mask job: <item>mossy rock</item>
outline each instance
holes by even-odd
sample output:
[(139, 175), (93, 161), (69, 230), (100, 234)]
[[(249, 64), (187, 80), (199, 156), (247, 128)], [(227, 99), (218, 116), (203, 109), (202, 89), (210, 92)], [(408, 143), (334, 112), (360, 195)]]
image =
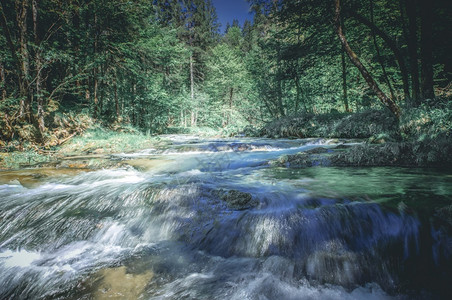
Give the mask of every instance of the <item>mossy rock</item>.
[(259, 201), (253, 198), (251, 194), (249, 193), (236, 190), (229, 190), (227, 191), (221, 190), (218, 191), (220, 199), (226, 202), (228, 206), (229, 207), (236, 210), (243, 210), (251, 208), (257, 206), (259, 203)]
[(315, 148), (307, 151), (294, 154), (290, 155), (284, 155), (275, 160), (270, 161), (269, 164), (273, 166), (281, 167), (302, 168), (306, 167), (325, 166), (330, 166), (330, 161), (327, 155), (322, 155), (328, 152), (328, 149), (320, 147), (319, 148)]

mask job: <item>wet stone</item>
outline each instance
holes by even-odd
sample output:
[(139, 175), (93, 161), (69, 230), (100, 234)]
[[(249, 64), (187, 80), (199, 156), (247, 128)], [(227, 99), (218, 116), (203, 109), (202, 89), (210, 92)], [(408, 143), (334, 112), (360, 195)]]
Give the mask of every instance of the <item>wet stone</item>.
[(42, 179), (48, 177), (48, 175), (40, 173), (34, 173), (30, 175), (35, 179)]
[(218, 192), (220, 199), (226, 202), (228, 206), (229, 207), (233, 209), (239, 210), (243, 210), (251, 208), (257, 206), (259, 203), (259, 201), (253, 198), (251, 194), (246, 192), (242, 192), (237, 190), (231, 190), (225, 191), (221, 189)]

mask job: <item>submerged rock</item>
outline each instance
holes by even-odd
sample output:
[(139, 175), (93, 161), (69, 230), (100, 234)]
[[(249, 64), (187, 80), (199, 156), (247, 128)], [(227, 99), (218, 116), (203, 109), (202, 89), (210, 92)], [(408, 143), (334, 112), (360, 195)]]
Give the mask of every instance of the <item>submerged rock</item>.
[(220, 199), (226, 202), (229, 207), (233, 209), (240, 210), (248, 209), (257, 206), (259, 203), (259, 201), (253, 198), (251, 194), (246, 192), (242, 192), (237, 190), (231, 190), (225, 191), (221, 189), (218, 192)]
[(135, 274), (127, 273), (126, 266), (115, 268), (110, 268), (101, 270), (95, 275), (100, 278), (100, 282), (94, 294), (94, 299), (125, 299), (123, 298), (132, 299), (138, 299), (143, 293), (147, 285), (153, 277), (154, 275), (150, 270), (142, 274)]

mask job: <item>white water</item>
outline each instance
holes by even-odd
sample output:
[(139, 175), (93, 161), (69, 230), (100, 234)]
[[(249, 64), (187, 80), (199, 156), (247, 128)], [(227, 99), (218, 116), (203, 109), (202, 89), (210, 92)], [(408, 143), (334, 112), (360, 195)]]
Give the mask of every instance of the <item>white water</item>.
[[(166, 149), (151, 149), (134, 154), (116, 155), (114, 159), (140, 159), (144, 164), (150, 160), (162, 162), (144, 171), (129, 168), (95, 171), (61, 179), (51, 179), (34, 188), (24, 188), (16, 183), (0, 185), (0, 298), (101, 298), (117, 290), (127, 298), (138, 296), (120, 284), (125, 282), (146, 299), (377, 299), (404, 298), (398, 289), (397, 269), (407, 258), (419, 256), (419, 222), (415, 216), (386, 210), (370, 200), (350, 201), (346, 195), (331, 198), (314, 196), (320, 192), (308, 188), (325, 179), (305, 177), (296, 172), (283, 178), (267, 164), (267, 160), (323, 145), (317, 140), (239, 140), (204, 141), (187, 138), (181, 141), (174, 137), (174, 145)], [(219, 189), (249, 192), (258, 202), (257, 206), (243, 210), (232, 209), (218, 194)], [(118, 271), (121, 266), (127, 267), (125, 275)]]

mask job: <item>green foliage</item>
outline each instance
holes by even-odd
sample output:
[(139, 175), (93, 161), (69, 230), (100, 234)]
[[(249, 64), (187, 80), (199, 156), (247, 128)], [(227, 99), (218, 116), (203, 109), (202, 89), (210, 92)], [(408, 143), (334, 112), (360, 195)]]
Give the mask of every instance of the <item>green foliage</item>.
[(32, 166), (41, 163), (48, 162), (52, 159), (49, 155), (41, 154), (37, 152), (33, 149), (29, 149), (24, 151), (7, 153), (0, 153), (0, 168), (16, 169), (26, 167)]
[(406, 108), (400, 122), (400, 129), (403, 135), (407, 137), (414, 137), (419, 140), (423, 140), (427, 138), (434, 138), (440, 135), (452, 135), (452, 101), (441, 101), (437, 100), (436, 103), (431, 104), (427, 103), (422, 104), (420, 107), (414, 108)]
[[(275, 137), (291, 136), (295, 137), (326, 136), (370, 138), (372, 142), (399, 140), (397, 122), (382, 110), (373, 92), (345, 54), (333, 27), (334, 8), (330, 0), (315, 1), (307, 0), (279, 1), (267, 0), (249, 1), (254, 15), (254, 22), (245, 22), (242, 29), (235, 21), (223, 36), (219, 36), (216, 13), (211, 1), (200, 0), (178, 1), (125, 1), (121, 0), (65, 1), (44, 0), (37, 2), (38, 24), (33, 24), (31, 5), (27, 7), (28, 16), (25, 28), (19, 28), (18, 4), (27, 0), (1, 2), (7, 25), (0, 28), (0, 66), (2, 73), (0, 84), (0, 139), (7, 142), (32, 140), (41, 144), (56, 145), (74, 133), (81, 134), (92, 121), (124, 128), (130, 126), (144, 133), (191, 132), (194, 127), (208, 127), (229, 136), (242, 132), (244, 128), (256, 128), (269, 121), (278, 119), (264, 128), (260, 134)], [(400, 102), (413, 95), (413, 82), (409, 83), (408, 92), (404, 90), (402, 62), (410, 69), (407, 32), (408, 24), (404, 4), (383, 0), (373, 0), (371, 9), (367, 1), (342, 1), (342, 25), (350, 45), (385, 94)], [(436, 98), (429, 103), (416, 99), (421, 105), (416, 108), (404, 107), (400, 129), (403, 137), (415, 137), (420, 141), (450, 133), (451, 107), (447, 102), (439, 104)], [(438, 0), (434, 9), (433, 42), (437, 45), (432, 54), (436, 94), (450, 99), (451, 64), (447, 50), (451, 42), (444, 38), (449, 27), (445, 0)], [(6, 32), (11, 32), (13, 50), (8, 48)], [(425, 57), (418, 57), (414, 60), (427, 65)], [(44, 122), (44, 128), (39, 128), (37, 118)], [(403, 55), (401, 61), (397, 56), (397, 50)], [(414, 53), (424, 53), (416, 48)], [(418, 9), (420, 20), (422, 11)]]

